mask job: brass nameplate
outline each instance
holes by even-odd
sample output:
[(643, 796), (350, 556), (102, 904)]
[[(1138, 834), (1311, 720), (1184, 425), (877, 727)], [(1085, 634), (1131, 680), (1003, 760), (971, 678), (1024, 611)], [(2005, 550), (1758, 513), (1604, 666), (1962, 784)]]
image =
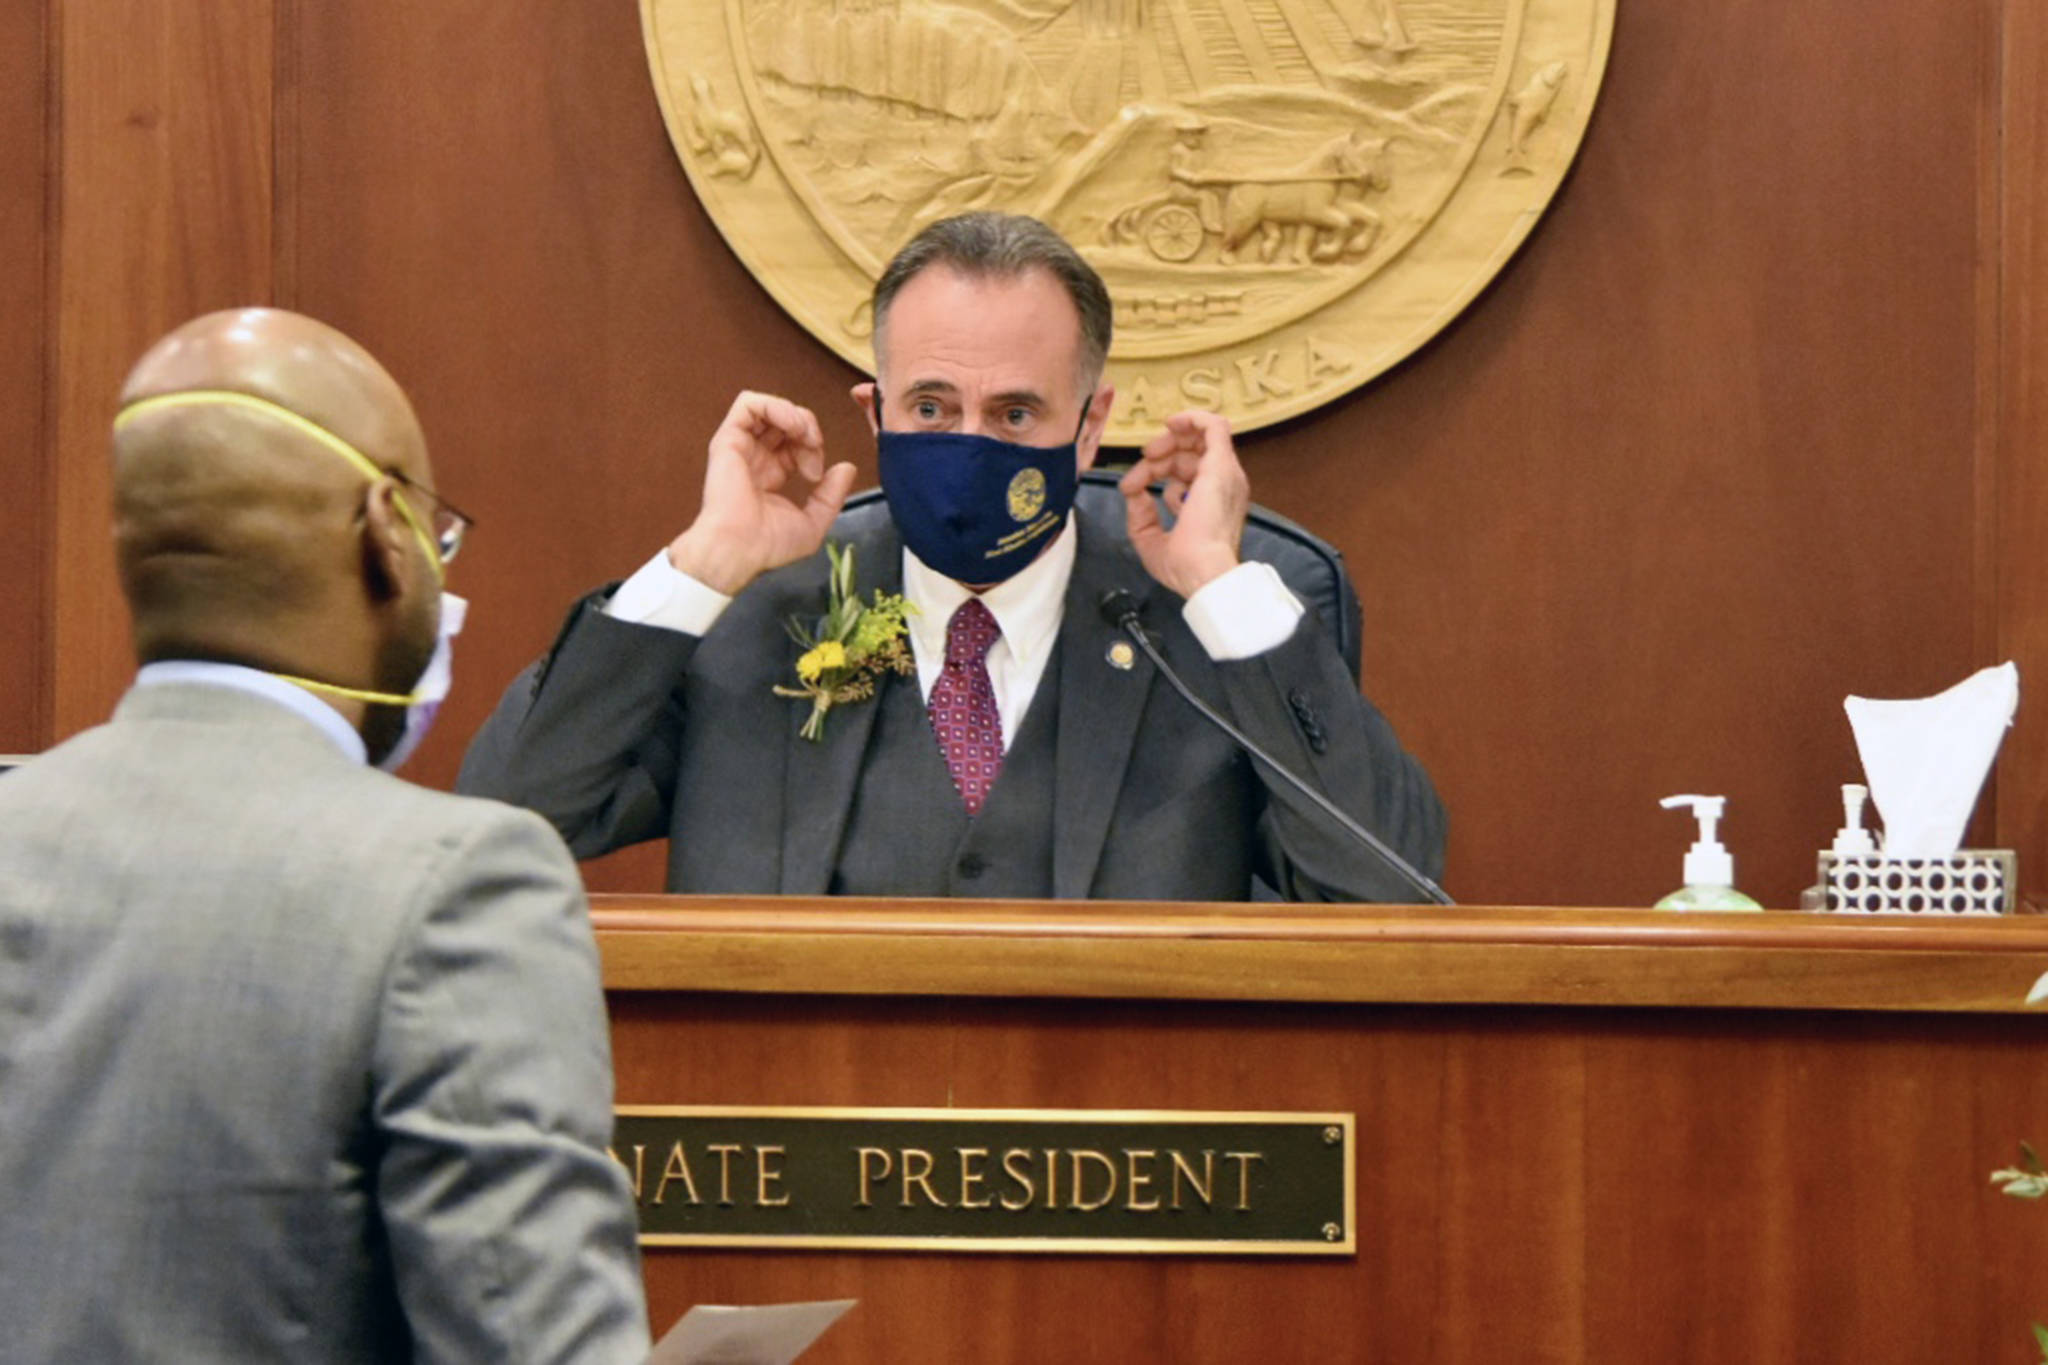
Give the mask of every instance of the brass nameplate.
[(642, 1244), (1003, 1251), (1349, 1255), (1355, 1251), (1353, 1114), (1115, 1110), (993, 1110), (619, 1106), (613, 1152), (627, 1172), (638, 1206)]

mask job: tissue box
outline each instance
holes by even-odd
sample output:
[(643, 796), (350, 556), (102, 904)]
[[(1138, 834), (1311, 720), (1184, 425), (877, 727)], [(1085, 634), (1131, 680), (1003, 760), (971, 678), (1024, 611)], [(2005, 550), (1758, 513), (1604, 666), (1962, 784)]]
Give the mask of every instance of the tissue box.
[(1932, 858), (1890, 858), (1880, 854), (1844, 856), (1822, 851), (1818, 856), (1824, 910), (1857, 913), (1894, 913), (1939, 915), (2012, 913), (2015, 907), (2016, 857), (2012, 850), (1960, 850), (1951, 856)]

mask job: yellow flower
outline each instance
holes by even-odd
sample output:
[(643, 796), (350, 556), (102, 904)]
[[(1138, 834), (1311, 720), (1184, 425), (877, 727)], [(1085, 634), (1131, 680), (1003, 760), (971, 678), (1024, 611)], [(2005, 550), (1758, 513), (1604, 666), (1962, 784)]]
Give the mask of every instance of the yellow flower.
[(796, 665), (799, 676), (804, 682), (815, 682), (826, 669), (844, 668), (847, 661), (845, 646), (837, 641), (826, 641), (817, 645), (801, 656)]

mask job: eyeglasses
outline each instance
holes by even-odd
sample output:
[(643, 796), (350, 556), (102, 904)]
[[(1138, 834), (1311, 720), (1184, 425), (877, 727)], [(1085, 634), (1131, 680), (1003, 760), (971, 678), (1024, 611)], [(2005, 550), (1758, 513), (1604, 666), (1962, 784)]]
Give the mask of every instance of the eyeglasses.
[(395, 480), (425, 497), (432, 505), (432, 539), (442, 565), (452, 562), (459, 552), (468, 531), (476, 524), (475, 519), (464, 513), (426, 486), (411, 478), (399, 469), (391, 468), (382, 471)]

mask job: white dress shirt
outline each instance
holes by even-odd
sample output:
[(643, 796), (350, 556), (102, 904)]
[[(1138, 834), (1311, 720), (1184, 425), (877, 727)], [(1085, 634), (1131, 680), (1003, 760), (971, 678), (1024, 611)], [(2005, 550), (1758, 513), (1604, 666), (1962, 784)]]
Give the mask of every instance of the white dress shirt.
[(367, 764), (366, 745), (358, 732), (332, 707), (301, 687), (258, 669), (210, 661), (179, 660), (148, 663), (139, 669), (133, 684), (137, 687), (177, 684), (195, 684), (228, 687), (268, 699), (312, 723), (347, 757), (359, 764)]
[[(1041, 681), (1058, 632), (1077, 547), (1077, 535), (1072, 518), (1048, 549), (1013, 577), (979, 594), (1003, 632), (986, 660), (1007, 750), (1018, 730)], [(1212, 660), (1248, 659), (1278, 646), (1290, 636), (1305, 609), (1269, 564), (1245, 561), (1197, 591), (1183, 606), (1184, 620)], [(664, 548), (620, 586), (604, 609), (612, 618), (700, 635), (707, 633), (732, 599), (673, 567)], [(944, 663), (947, 627), (954, 610), (972, 594), (968, 588), (930, 568), (906, 548), (903, 552), (904, 595), (915, 610), (907, 622), (922, 693), (927, 700)]]

